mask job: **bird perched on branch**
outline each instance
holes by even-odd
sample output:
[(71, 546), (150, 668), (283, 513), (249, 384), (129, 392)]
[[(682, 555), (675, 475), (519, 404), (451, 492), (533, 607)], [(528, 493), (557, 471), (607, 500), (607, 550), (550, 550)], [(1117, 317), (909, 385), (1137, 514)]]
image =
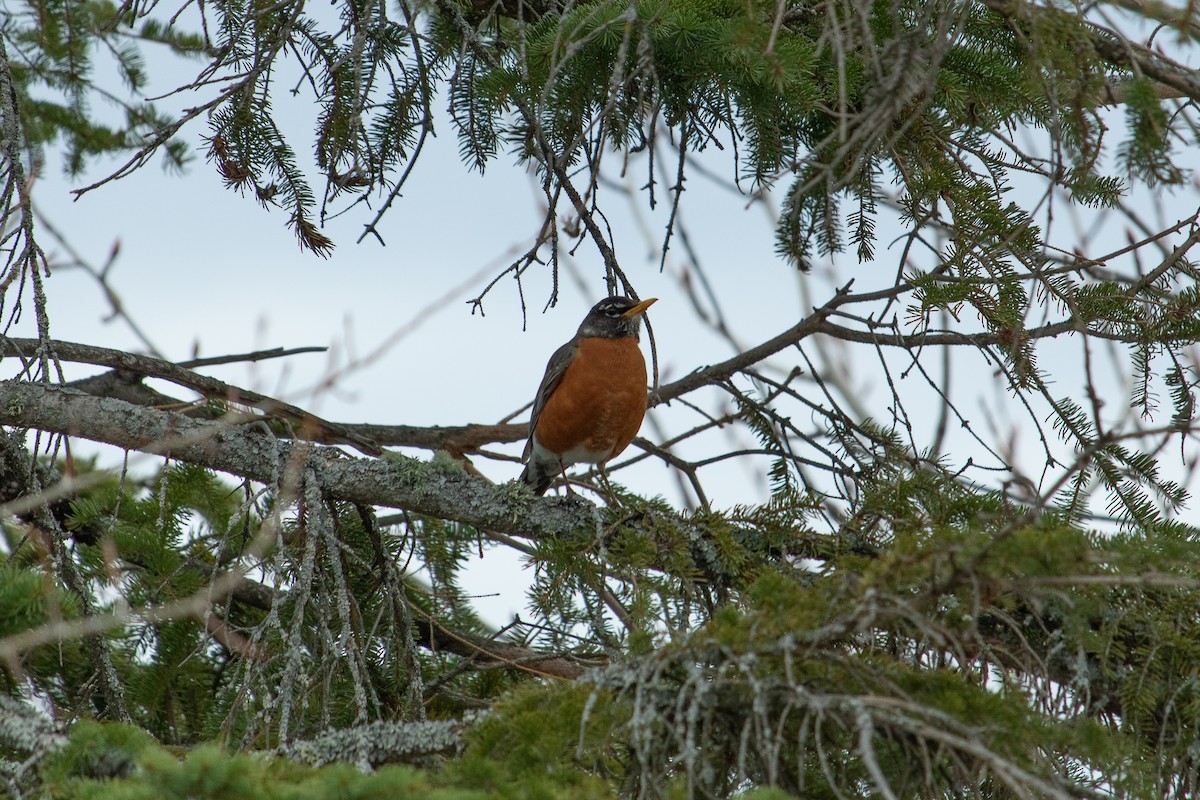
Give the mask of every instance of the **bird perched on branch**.
[(573, 338), (552, 355), (533, 404), (529, 438), (522, 458), (527, 464), (520, 478), (540, 496), (571, 463), (590, 463), (602, 466), (623, 451), (638, 432), (646, 410), (647, 374), (638, 339), (643, 315), (656, 298), (640, 301), (615, 295), (600, 301), (588, 312)]

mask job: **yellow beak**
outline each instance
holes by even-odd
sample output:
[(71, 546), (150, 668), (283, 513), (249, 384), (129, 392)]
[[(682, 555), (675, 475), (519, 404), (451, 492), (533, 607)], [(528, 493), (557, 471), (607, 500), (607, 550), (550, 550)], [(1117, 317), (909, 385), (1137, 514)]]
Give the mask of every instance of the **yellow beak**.
[(650, 298), (640, 302), (622, 315), (622, 317), (628, 319), (644, 312), (653, 304), (657, 301), (657, 298)]

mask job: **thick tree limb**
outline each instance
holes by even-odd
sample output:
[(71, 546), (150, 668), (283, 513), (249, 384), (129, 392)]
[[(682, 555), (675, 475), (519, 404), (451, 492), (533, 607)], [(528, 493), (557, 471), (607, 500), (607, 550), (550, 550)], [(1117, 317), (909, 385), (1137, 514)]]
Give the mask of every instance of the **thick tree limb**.
[(1093, 44), (1100, 56), (1116, 66), (1128, 68), (1193, 100), (1200, 100), (1200, 80), (1195, 72), (1173, 63), (1153, 51), (1106, 32), (1096, 34), (1093, 40)]
[[(60, 386), (0, 380), (0, 425), (37, 429), (154, 454), (169, 454), (171, 458), (269, 484), (282, 473), (297, 447), (303, 447), (321, 482), (321, 490), (328, 498), (399, 509), (468, 525), (474, 528), (537, 541), (575, 535), (585, 542), (596, 539), (602, 520), (599, 509), (579, 497), (537, 498), (515, 482), (497, 486), (468, 474), (449, 459), (426, 462), (396, 454), (386, 459), (353, 459), (339, 449), (277, 439), (253, 426), (236, 426), (192, 419), (179, 413), (141, 407), (110, 398), (98, 398)], [(689, 541), (695, 571), (709, 581), (726, 582), (732, 573), (712, 542), (712, 534), (701, 523), (676, 520)], [(867, 543), (840, 541), (826, 535), (796, 532), (789, 545), (794, 555), (822, 559), (846, 550), (867, 547)], [(622, 528), (655, 539), (657, 521), (647, 517), (627, 520)], [(768, 546), (757, 531), (748, 528), (740, 533), (747, 550), (765, 553)], [(0, 515), (16, 513), (23, 498), (0, 507)], [(45, 497), (30, 502), (48, 502)]]
[[(528, 434), (528, 424), (470, 424), (455, 426), (423, 426), (372, 424), (328, 423), (335, 430), (367, 439), (376, 445), (419, 448), (433, 451), (444, 450), (453, 454), (475, 453), (488, 444), (522, 441)], [(67, 386), (94, 396), (119, 399), (135, 405), (171, 409), (186, 406), (185, 402), (157, 391), (143, 382), (144, 375), (120, 370), (115, 370), (71, 382)], [(220, 420), (221, 414), (211, 406), (197, 406), (182, 409), (180, 413), (195, 419)]]
[[(179, 413), (141, 407), (110, 398), (97, 398), (68, 388), (4, 380), (0, 384), (0, 425), (39, 429), (153, 454), (169, 454), (172, 458), (262, 482), (273, 482), (297, 444), (262, 433), (256, 428), (196, 420)], [(355, 459), (334, 447), (310, 446), (309, 458), (317, 462), (327, 496), (348, 501), (397, 508), (535, 540), (597, 525), (596, 510), (589, 502), (572, 499), (549, 498), (538, 502), (528, 493), (495, 487), (456, 468), (453, 464), (434, 465), (398, 455), (387, 459)]]
[[(378, 445), (351, 431), (347, 431), (300, 408), (259, 393), (232, 385), (158, 358), (71, 342), (55, 341), (49, 344), (52, 357), (68, 361), (109, 367), (127, 373), (162, 378), (195, 391), (210, 398), (255, 408), (267, 414), (301, 425), (304, 438), (320, 442), (337, 442), (349, 444), (371, 455), (381, 455)], [(40, 344), (36, 339), (0, 338), (0, 357), (15, 356), (27, 359), (38, 353)]]
[(478, 452), (484, 445), (522, 441), (528, 437), (528, 423), (510, 423), (506, 424), (469, 424), (457, 426), (420, 426), (365, 424), (342, 424), (343, 429), (357, 432), (385, 446), (412, 447), (435, 451), (444, 450), (453, 454)]
[[(1131, 70), (1171, 89), (1178, 95), (1200, 101), (1200, 80), (1195, 71), (1173, 62), (1162, 55), (1106, 29), (1097, 26), (1092, 31), (1091, 42), (1097, 53), (1106, 61), (1115, 66)], [(1038, 6), (1018, 0), (983, 0), (987, 6), (1010, 20), (1019, 21), (1028, 13), (1028, 9), (1041, 10)], [(1154, 13), (1148, 14), (1139, 6), (1136, 12), (1154, 18)]]

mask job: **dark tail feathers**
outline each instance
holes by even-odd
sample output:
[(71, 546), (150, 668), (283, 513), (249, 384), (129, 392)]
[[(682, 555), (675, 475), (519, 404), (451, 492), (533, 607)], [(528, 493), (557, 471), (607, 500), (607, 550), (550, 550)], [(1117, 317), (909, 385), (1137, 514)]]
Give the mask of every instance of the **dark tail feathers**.
[(520, 477), (520, 480), (530, 486), (536, 495), (543, 496), (553, 482), (554, 476), (552, 473), (547, 473), (537, 467), (536, 462), (531, 459), (524, 469)]

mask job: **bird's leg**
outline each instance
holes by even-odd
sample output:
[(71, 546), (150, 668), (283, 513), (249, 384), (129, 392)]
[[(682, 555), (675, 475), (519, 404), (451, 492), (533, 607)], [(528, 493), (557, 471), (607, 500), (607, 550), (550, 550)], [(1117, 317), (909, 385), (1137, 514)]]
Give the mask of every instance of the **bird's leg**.
[(609, 501), (618, 505), (622, 505), (607, 475), (604, 462), (597, 463), (597, 469), (604, 493)]
[(566, 490), (566, 495), (571, 497), (574, 493), (571, 487), (569, 479), (567, 478), (566, 471), (567, 465), (560, 460), (560, 477)]

